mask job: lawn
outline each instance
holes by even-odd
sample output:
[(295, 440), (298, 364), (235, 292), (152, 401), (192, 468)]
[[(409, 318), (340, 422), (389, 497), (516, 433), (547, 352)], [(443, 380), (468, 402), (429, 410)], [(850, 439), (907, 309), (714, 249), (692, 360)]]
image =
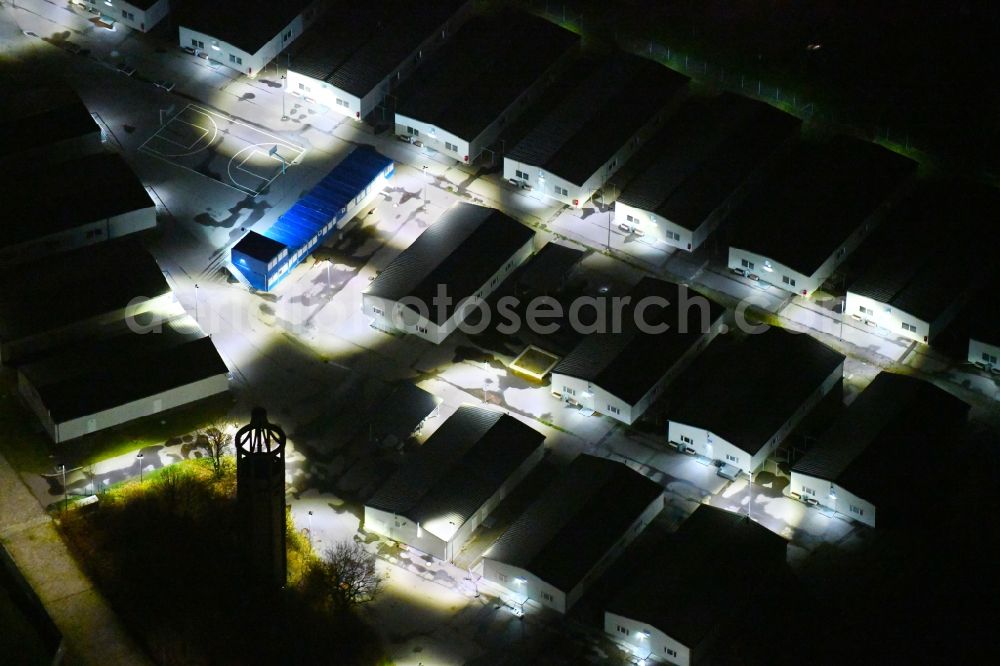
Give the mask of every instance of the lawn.
[(248, 593), (247, 579), (240, 565), (245, 558), (239, 540), (233, 459), (227, 457), (222, 476), (216, 478), (208, 459), (187, 460), (151, 473), (143, 483), (126, 482), (102, 494), (98, 508), (71, 508), (60, 516), (59, 529), (71, 551), (99, 587), (142, 646), (159, 664), (213, 664), (336, 663), (344, 666), (386, 664), (377, 633), (350, 610), (337, 612), (314, 601), (318, 598), (308, 573), (317, 556), (289, 518), (287, 534), (288, 586), (277, 593)]
[(234, 398), (228, 393), (215, 396), (194, 403), (121, 425), (61, 444), (53, 444), (36, 418), (22, 402), (16, 388), (16, 379), (11, 371), (5, 369), (0, 377), (0, 451), (12, 466), (20, 472), (41, 473), (51, 471), (57, 462), (64, 462), (70, 468), (87, 465), (150, 445), (162, 443), (170, 439), (202, 428), (224, 417), (232, 407)]

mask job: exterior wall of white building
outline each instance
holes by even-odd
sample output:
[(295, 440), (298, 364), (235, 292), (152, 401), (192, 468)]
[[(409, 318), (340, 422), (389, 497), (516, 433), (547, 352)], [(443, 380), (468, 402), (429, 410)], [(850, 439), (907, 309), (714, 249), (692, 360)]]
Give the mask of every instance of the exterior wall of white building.
[(968, 359), (969, 362), (984, 367), (989, 370), (995, 370), (1000, 371), (1000, 346), (972, 338), (970, 337)]
[[(386, 331), (394, 331), (413, 334), (438, 345), (455, 331), (473, 309), (456, 308), (452, 316), (440, 325), (395, 301), (365, 293), (362, 298), (362, 309), (375, 328)], [(533, 251), (533, 239), (529, 239), (474, 295), (479, 299), (484, 299), (496, 289), (508, 275), (529, 257)], [(433, 313), (434, 303), (427, 303), (428, 315)]]
[(503, 586), (509, 590), (512, 597), (521, 601), (531, 601), (565, 614), (581, 596), (595, 579), (600, 576), (625, 549), (660, 512), (664, 505), (664, 498), (661, 493), (652, 501), (620, 538), (584, 576), (572, 590), (560, 590), (526, 570), (490, 558), (488, 550), (483, 559), (483, 576), (487, 581)]
[(721, 331), (726, 324), (726, 317), (722, 317), (707, 332), (654, 384), (638, 402), (631, 404), (589, 381), (568, 375), (553, 373), (551, 379), (551, 392), (565, 401), (580, 405), (630, 425), (644, 413), (660, 395), (665, 387), (681, 372), (690, 365), (693, 360)]
[(179, 26), (179, 43), (181, 47), (193, 48), (206, 54), (208, 58), (225, 66), (251, 77), (256, 77), (267, 64), (299, 37), (318, 15), (322, 0), (318, 0), (307, 7), (255, 53), (249, 53), (234, 45), (188, 27)]
[(408, 518), (365, 505), (365, 529), (381, 534), (389, 538), (406, 544), (438, 559), (451, 561), (476, 529), (486, 518), (541, 460), (545, 451), (544, 446), (540, 444), (536, 451), (529, 456), (488, 500), (456, 530), (450, 539), (445, 540), (432, 533), (430, 529)]
[(397, 135), (408, 136), (420, 141), (429, 148), (445, 154), (462, 163), (473, 163), (482, 152), (497, 140), (502, 129), (528, 106), (541, 92), (550, 79), (569, 62), (574, 49), (560, 57), (477, 135), (463, 138), (428, 123), (397, 113), (395, 119), (395, 131)]
[(579, 207), (592, 197), (638, 148), (652, 136), (667, 114), (664, 110), (657, 114), (631, 137), (590, 176), (581, 184), (574, 184), (556, 174), (538, 166), (527, 164), (504, 156), (503, 165), (503, 177), (507, 180), (517, 180), (530, 186), (533, 191), (574, 207)]
[(872, 527), (876, 526), (877, 508), (873, 503), (847, 490), (838, 484), (793, 470), (791, 476), (789, 492), (796, 495), (801, 499), (808, 499), (813, 500), (821, 506), (837, 512), (847, 517)]
[(709, 232), (701, 230), (704, 224), (695, 230), (689, 230), (674, 223), (662, 216), (643, 209), (625, 204), (619, 200), (615, 202), (613, 212), (613, 225), (625, 224), (642, 232), (644, 236), (683, 250), (692, 251), (697, 248)]
[(5, 248), (0, 252), (0, 263), (15, 263), (86, 246), (156, 227), (156, 211), (155, 206), (136, 210), (106, 219), (98, 220), (77, 227), (29, 241), (18, 245)]
[(475, 138), (463, 138), (429, 123), (397, 113), (395, 117), (395, 133), (400, 136), (408, 136), (415, 140), (419, 140), (423, 145), (446, 155), (460, 162), (468, 163), (474, 160), (482, 146), (481, 142), (477, 143)]
[(636, 657), (679, 666), (690, 666), (692, 649), (671, 637), (656, 627), (644, 623), (606, 610), (604, 621), (605, 632), (614, 639), (629, 648)]
[(124, 0), (72, 0), (77, 4), (86, 8), (95, 13), (102, 14), (141, 32), (148, 32), (169, 13), (169, 0), (160, 0), (144, 10), (129, 3)]
[(752, 473), (758, 470), (805, 416), (836, 386), (843, 376), (843, 363), (841, 363), (764, 444), (753, 456), (736, 443), (732, 443), (705, 429), (668, 420), (668, 442), (676, 446), (680, 445), (694, 449), (697, 454), (714, 460), (719, 460), (737, 467), (742, 471)]
[(62, 422), (55, 422), (41, 400), (39, 394), (23, 374), (19, 373), (18, 378), (19, 392), (39, 418), (43, 426), (55, 443), (59, 443), (77, 438), (81, 436), (178, 407), (228, 390), (228, 374), (220, 374), (102, 411)]
[(867, 324), (889, 331), (890, 334), (910, 339), (922, 343), (928, 343), (932, 335), (932, 324), (902, 311), (868, 297), (848, 291), (846, 296), (845, 311), (845, 316), (855, 316)]
[(364, 526), (366, 531), (375, 532), (395, 541), (401, 542), (411, 546), (440, 560), (448, 560), (448, 543), (424, 529), (417, 523), (403, 516), (399, 516), (376, 508), (365, 506), (364, 513)]
[(301, 96), (325, 106), (333, 112), (358, 120), (366, 119), (383, 101), (392, 89), (394, 83), (400, 80), (417, 66), (421, 60), (446, 41), (452, 31), (462, 23), (470, 13), (473, 3), (469, 2), (464, 5), (444, 24), (440, 26), (406, 57), (381, 81), (362, 97), (349, 93), (323, 81), (309, 77), (292, 70), (288, 72), (288, 93)]

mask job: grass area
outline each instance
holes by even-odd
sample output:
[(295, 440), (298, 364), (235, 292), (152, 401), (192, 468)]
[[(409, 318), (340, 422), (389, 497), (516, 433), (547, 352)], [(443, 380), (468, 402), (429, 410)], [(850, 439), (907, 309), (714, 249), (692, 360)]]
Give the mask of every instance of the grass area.
[(233, 397), (228, 393), (210, 397), (198, 402), (127, 423), (61, 444), (53, 444), (37, 420), (22, 402), (17, 392), (15, 374), (6, 368), (0, 376), (0, 451), (13, 467), (21, 472), (42, 473), (51, 471), (56, 460), (64, 462), (71, 468), (93, 464), (101, 460), (137, 450), (143, 447), (164, 442), (176, 437), (202, 428), (226, 415), (233, 405)]
[(212, 664), (333, 663), (351, 665), (387, 664), (376, 632), (351, 611), (335, 611), (316, 602), (319, 597), (308, 574), (317, 559), (309, 544), (289, 518), (287, 531), (288, 585), (276, 594), (250, 594), (241, 565), (245, 558), (239, 542), (234, 465), (230, 457), (221, 476), (216, 477), (207, 459), (187, 460), (151, 473), (143, 483), (126, 482), (102, 494), (99, 508), (72, 508), (60, 515), (59, 528), (71, 551), (108, 599), (140, 643), (159, 664)]
[(234, 404), (231, 394), (225, 393), (187, 405), (95, 433), (73, 441), (52, 445), (54, 454), (72, 467), (89, 465), (105, 459), (140, 449), (144, 447), (165, 442), (175, 437), (201, 429), (225, 417)]

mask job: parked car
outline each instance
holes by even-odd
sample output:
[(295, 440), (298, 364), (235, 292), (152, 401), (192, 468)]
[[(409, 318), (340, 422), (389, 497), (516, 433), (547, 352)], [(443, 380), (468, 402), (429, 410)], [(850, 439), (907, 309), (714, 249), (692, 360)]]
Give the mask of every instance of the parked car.
[(629, 225), (625, 223), (620, 223), (618, 226), (619, 230), (625, 233), (631, 233), (633, 228)]
[(166, 80), (158, 80), (154, 82), (155, 86), (169, 92), (173, 90), (175, 86), (174, 82)]
[(126, 62), (121, 62), (117, 67), (117, 71), (129, 77), (133, 76), (136, 71), (135, 67), (131, 66)]
[(183, 50), (192, 55), (197, 55), (199, 50), (195, 48), (190, 46), (185, 46), (184, 45)]

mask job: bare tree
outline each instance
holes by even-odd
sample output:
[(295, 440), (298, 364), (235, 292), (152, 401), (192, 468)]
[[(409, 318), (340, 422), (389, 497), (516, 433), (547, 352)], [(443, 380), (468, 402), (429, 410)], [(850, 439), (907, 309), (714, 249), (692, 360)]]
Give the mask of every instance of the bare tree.
[(341, 610), (370, 601), (376, 597), (384, 581), (384, 576), (378, 573), (376, 566), (377, 560), (376, 555), (367, 551), (361, 543), (345, 540), (337, 543), (326, 550), (323, 559), (316, 563), (310, 572), (310, 581), (320, 592), (319, 596), (325, 604), (334, 610)]
[(228, 454), (233, 442), (230, 425), (224, 422), (219, 422), (206, 428), (199, 433), (201, 440), (209, 458), (212, 462), (214, 472), (217, 477), (222, 475), (223, 470), (222, 461), (223, 457)]

